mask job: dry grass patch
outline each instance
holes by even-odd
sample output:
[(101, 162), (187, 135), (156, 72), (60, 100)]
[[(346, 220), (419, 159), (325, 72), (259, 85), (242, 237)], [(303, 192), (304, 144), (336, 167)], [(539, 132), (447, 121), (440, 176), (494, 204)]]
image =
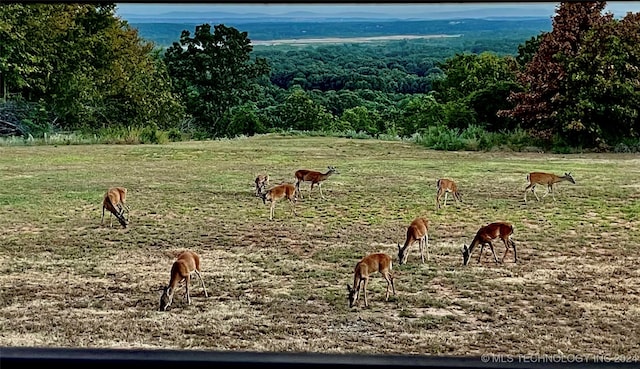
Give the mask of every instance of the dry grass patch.
[[(640, 297), (638, 261), (639, 223), (640, 175), (638, 156), (625, 154), (556, 155), (527, 153), (435, 152), (404, 142), (324, 138), (257, 136), (249, 139), (128, 146), (123, 145), (0, 147), (0, 171), (4, 174), (0, 188), (0, 316), (2, 346), (102, 347), (438, 355), (521, 354), (634, 354), (640, 344)], [(268, 172), (274, 184), (284, 180), (293, 182), (295, 169), (325, 170), (330, 164), (340, 171), (323, 183), (324, 200), (316, 191), (298, 202), (295, 217), (286, 203), (276, 204), (274, 220), (269, 222), (269, 207), (253, 195), (255, 174)], [(346, 283), (352, 283), (355, 264), (366, 254), (383, 251), (393, 257), (397, 295), (384, 302), (386, 284), (379, 274), (372, 276), (368, 290), (370, 307), (348, 308)], [(169, 271), (177, 253), (188, 248), (202, 256), (202, 274), (211, 297), (206, 298), (198, 283), (191, 283), (192, 305), (186, 305), (181, 284), (168, 312), (157, 312), (162, 288), (169, 282)], [(509, 252), (504, 263), (495, 264), (487, 249), (478, 264), (479, 248), (475, 251), (468, 266), (462, 267), (462, 244), (469, 244), (479, 227), (494, 221), (508, 221), (515, 225), (513, 238), (518, 248), (518, 264)], [(522, 202), (527, 173), (536, 170), (560, 174), (571, 170), (577, 184), (559, 183), (555, 200)], [(112, 185), (128, 187), (129, 228), (100, 226), (102, 194)], [(396, 244), (403, 244), (409, 222), (419, 215), (430, 220), (429, 243), (430, 260), (421, 265), (417, 245), (410, 248), (408, 264), (399, 266)], [(456, 179), (465, 202), (435, 210), (435, 180), (444, 177)], [(500, 258), (504, 251), (503, 242), (493, 243)]]

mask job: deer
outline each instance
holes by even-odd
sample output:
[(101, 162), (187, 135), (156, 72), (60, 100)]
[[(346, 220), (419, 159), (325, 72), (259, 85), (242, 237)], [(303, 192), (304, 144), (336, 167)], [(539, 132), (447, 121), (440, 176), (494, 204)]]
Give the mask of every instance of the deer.
[(309, 190), (309, 197), (311, 197), (311, 192), (315, 184), (317, 184), (322, 198), (325, 198), (322, 193), (321, 186), (322, 182), (329, 178), (333, 174), (341, 174), (332, 166), (328, 166), (328, 171), (325, 173), (303, 169), (297, 170), (295, 173), (296, 183), (295, 183), (297, 195), (302, 199), (303, 197), (300, 191), (300, 184), (303, 182), (312, 182)]
[(105, 209), (110, 212), (110, 228), (113, 224), (111, 215), (115, 216), (122, 226), (125, 228), (127, 227), (127, 221), (124, 216), (124, 211), (129, 208), (124, 202), (126, 198), (126, 188), (120, 187), (113, 187), (108, 189), (104, 196), (103, 201), (101, 224), (104, 224)]
[(488, 244), (494, 257), (494, 261), (498, 264), (498, 261), (491, 241), (498, 238), (502, 240), (506, 248), (501, 260), (503, 262), (511, 246), (513, 248), (514, 258), (514, 263), (517, 263), (517, 251), (515, 242), (511, 238), (515, 229), (512, 224), (508, 222), (494, 222), (480, 228), (469, 246), (465, 244), (463, 246), (463, 265), (467, 265), (470, 259), (471, 254), (476, 246), (479, 244), (481, 245), (478, 263), (480, 263), (484, 246)]
[(385, 301), (388, 301), (389, 297), (389, 287), (391, 286), (393, 291), (393, 295), (396, 295), (392, 272), (392, 257), (383, 253), (375, 253), (366, 256), (355, 265), (354, 276), (353, 289), (348, 283), (347, 286), (349, 306), (351, 308), (357, 303), (361, 289), (364, 289), (364, 299), (365, 307), (368, 307), (367, 290), (368, 281), (371, 275), (377, 272), (381, 273), (387, 282), (386, 296)]
[(540, 199), (536, 193), (535, 190), (536, 185), (547, 185), (547, 192), (542, 196), (543, 200), (551, 192), (554, 201), (556, 201), (554, 193), (554, 184), (564, 181), (570, 182), (574, 184), (576, 183), (570, 172), (564, 174), (564, 176), (558, 176), (554, 174), (541, 172), (532, 172), (527, 175), (528, 186), (524, 189), (524, 202), (527, 203), (527, 192), (530, 188), (531, 191), (535, 196), (538, 202)]
[(275, 203), (281, 199), (286, 198), (289, 202), (291, 204), (291, 208), (294, 215), (297, 215), (295, 211), (295, 204), (297, 201), (297, 195), (296, 188), (293, 184), (289, 183), (284, 183), (273, 187), (267, 191), (261, 194), (262, 199), (265, 205), (268, 200), (270, 203), (270, 220), (273, 220)]
[(458, 201), (462, 202), (462, 198), (461, 194), (458, 190), (456, 182), (450, 179), (445, 179), (443, 178), (436, 181), (437, 192), (436, 197), (436, 210), (440, 209), (441, 205), (440, 200), (444, 194), (444, 206), (446, 206), (447, 201), (448, 193), (452, 193), (452, 195), (457, 204)]
[(419, 244), (419, 249), (423, 265), (425, 262), (423, 250), (427, 248), (427, 259), (429, 259), (428, 242), (428, 219), (419, 217), (413, 220), (407, 229), (405, 244), (401, 247), (398, 243), (398, 254), (399, 264), (402, 265), (406, 263), (408, 258), (408, 253), (407, 249), (417, 241)]
[(255, 193), (256, 197), (260, 197), (260, 194), (265, 191), (264, 190), (269, 183), (269, 175), (267, 174), (259, 174), (255, 179), (255, 187), (256, 185)]
[(189, 306), (191, 303), (191, 299), (189, 291), (189, 286), (191, 278), (191, 274), (195, 273), (199, 278), (204, 291), (205, 297), (209, 297), (201, 274), (200, 263), (200, 258), (197, 253), (190, 251), (182, 251), (177, 257), (171, 268), (170, 275), (170, 280), (168, 286), (163, 288), (163, 293), (160, 299), (159, 311), (166, 311), (172, 303), (174, 294), (179, 283), (184, 280), (185, 282), (185, 295), (184, 295)]

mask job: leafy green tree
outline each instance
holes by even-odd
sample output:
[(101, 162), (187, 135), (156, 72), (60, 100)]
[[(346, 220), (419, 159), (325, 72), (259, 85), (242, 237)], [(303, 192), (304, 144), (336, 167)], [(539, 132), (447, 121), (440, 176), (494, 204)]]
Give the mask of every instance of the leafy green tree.
[(399, 104), (400, 115), (398, 119), (398, 125), (400, 129), (399, 134), (403, 136), (409, 136), (430, 126), (441, 126), (446, 125), (446, 114), (444, 106), (437, 101), (433, 95), (419, 95), (407, 99)]
[(330, 130), (335, 128), (335, 117), (330, 113), (321, 105), (313, 101), (306, 91), (299, 88), (294, 88), (283, 104), (278, 107), (276, 114), (282, 125), (280, 128), (310, 131)]
[(226, 136), (232, 137), (244, 134), (250, 136), (257, 134), (264, 133), (267, 131), (264, 124), (263, 119), (258, 108), (255, 103), (250, 102), (232, 108), (228, 111), (226, 117), (228, 121)]
[(345, 110), (339, 120), (343, 122), (345, 126), (349, 126), (357, 132), (365, 132), (372, 136), (381, 133), (381, 128), (384, 129), (382, 124), (380, 115), (375, 111), (371, 111), (363, 106), (356, 107)]
[(560, 96), (561, 107), (558, 111), (557, 119), (561, 124), (561, 134), (573, 145), (595, 146), (616, 143), (628, 138), (640, 138), (640, 44), (640, 13), (630, 13), (621, 20), (612, 19), (606, 23), (596, 26), (585, 34), (581, 47), (573, 58), (563, 60), (568, 76), (563, 82), (562, 89), (566, 92)]
[(500, 117), (495, 113), (513, 106), (506, 100), (511, 92), (519, 90), (519, 86), (515, 81), (518, 67), (514, 58), (510, 56), (502, 57), (489, 52), (484, 52), (479, 55), (471, 54), (457, 54), (453, 57), (446, 60), (441, 66), (444, 71), (444, 77), (434, 82), (434, 87), (438, 101), (449, 105), (444, 123), (450, 128), (465, 128), (469, 125), (477, 124), (486, 129), (494, 131), (514, 128), (513, 120), (507, 117)]
[(179, 40), (166, 50), (165, 59), (169, 73), (175, 84), (175, 90), (181, 97), (188, 111), (193, 117), (197, 125), (214, 136), (224, 135), (228, 130), (223, 125), (224, 118), (229, 109), (250, 101), (255, 101), (260, 89), (258, 78), (269, 74), (269, 67), (265, 59), (259, 58), (252, 60), (251, 53), (253, 48), (246, 32), (241, 32), (237, 29), (220, 24), (215, 26), (212, 34), (210, 24), (204, 24), (196, 27), (192, 38), (190, 31), (184, 30)]
[(0, 30), (4, 39), (0, 51), (0, 74), (4, 75), (8, 92), (21, 95), (26, 101), (37, 102), (55, 115), (56, 124), (65, 129), (95, 128), (113, 125), (153, 125), (161, 128), (175, 125), (182, 115), (182, 108), (171, 93), (169, 79), (163, 64), (153, 51), (153, 44), (143, 41), (135, 30), (130, 28), (127, 23), (114, 16), (115, 4), (12, 4), (0, 7)]

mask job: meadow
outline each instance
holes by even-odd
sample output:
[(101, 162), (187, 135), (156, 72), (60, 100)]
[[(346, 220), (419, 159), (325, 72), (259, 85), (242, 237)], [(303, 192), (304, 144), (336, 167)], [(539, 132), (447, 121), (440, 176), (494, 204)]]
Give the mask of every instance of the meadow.
[[(0, 346), (21, 346), (174, 349), (466, 356), (486, 354), (526, 354), (637, 355), (640, 344), (640, 299), (638, 242), (640, 238), (640, 157), (636, 154), (554, 154), (507, 152), (451, 152), (428, 150), (411, 142), (264, 135), (241, 139), (144, 145), (0, 146)], [(287, 201), (277, 202), (274, 220), (269, 221), (269, 207), (254, 195), (254, 179), (258, 173), (269, 173), (272, 184), (294, 180), (293, 173), (302, 168), (325, 172), (330, 165), (340, 171), (322, 183), (324, 199), (305, 182), (294, 216)], [(364, 255), (380, 251), (392, 256), (397, 294), (384, 302), (386, 283), (378, 273), (369, 282), (369, 306), (348, 307), (346, 284), (352, 284), (354, 266)], [(168, 312), (158, 312), (159, 300), (176, 253), (189, 248), (202, 256), (202, 273), (209, 295), (206, 299), (196, 277), (191, 282), (192, 305), (185, 304), (181, 285)], [(514, 263), (512, 253), (496, 265), (486, 247), (481, 262), (476, 248), (469, 264), (462, 266), (462, 245), (469, 244), (479, 227), (498, 220), (512, 222), (519, 261)], [(555, 197), (537, 201), (530, 194), (526, 205), (522, 196), (530, 171), (571, 172), (577, 183), (558, 183)], [(397, 244), (403, 244), (408, 224), (417, 216), (429, 218), (429, 260), (421, 264), (416, 243), (410, 250), (407, 265), (397, 263)], [(109, 226), (109, 214), (101, 226), (102, 198), (108, 186), (128, 187), (129, 227)], [(464, 201), (435, 210), (436, 179), (456, 179)], [(493, 243), (500, 258), (505, 249), (499, 240)]]

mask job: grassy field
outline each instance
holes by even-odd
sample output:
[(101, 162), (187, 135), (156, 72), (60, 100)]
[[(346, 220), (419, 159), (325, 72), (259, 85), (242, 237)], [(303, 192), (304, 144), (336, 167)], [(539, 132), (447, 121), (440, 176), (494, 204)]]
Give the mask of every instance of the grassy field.
[[(0, 346), (143, 348), (429, 355), (542, 354), (637, 355), (640, 344), (640, 273), (638, 252), (640, 237), (640, 156), (628, 154), (555, 155), (528, 153), (443, 152), (427, 150), (409, 143), (314, 137), (260, 137), (214, 142), (187, 142), (162, 145), (116, 145), (0, 147)], [(269, 220), (269, 207), (253, 195), (253, 180), (258, 173), (269, 172), (272, 184), (293, 180), (293, 171), (303, 168), (325, 171), (330, 164), (340, 171), (323, 183), (324, 200), (315, 189), (310, 199), (306, 183), (294, 217), (287, 202), (277, 203), (273, 222)], [(378, 273), (369, 283), (369, 307), (348, 307), (346, 283), (352, 284), (354, 265), (366, 254), (383, 251), (393, 257), (397, 295), (384, 302), (386, 284)], [(494, 263), (487, 249), (479, 264), (477, 248), (468, 266), (462, 266), (462, 244), (469, 243), (480, 226), (499, 220), (513, 222), (518, 250), (518, 264), (510, 252), (503, 264)], [(187, 248), (201, 254), (203, 276), (210, 296), (206, 299), (197, 279), (191, 281), (192, 305), (182, 300), (182, 285), (169, 311), (158, 312), (161, 290), (169, 281), (169, 272), (176, 253)], [(560, 183), (554, 200), (522, 202), (527, 173), (535, 170), (573, 174), (577, 184)], [(407, 265), (397, 264), (397, 243), (403, 243), (408, 224), (419, 215), (429, 219), (430, 260), (421, 265), (416, 244), (411, 249)], [(127, 186), (130, 227), (100, 225), (102, 197), (108, 186)], [(457, 180), (465, 202), (435, 211), (435, 182), (441, 176)], [(501, 257), (505, 247), (498, 240), (495, 252)]]

